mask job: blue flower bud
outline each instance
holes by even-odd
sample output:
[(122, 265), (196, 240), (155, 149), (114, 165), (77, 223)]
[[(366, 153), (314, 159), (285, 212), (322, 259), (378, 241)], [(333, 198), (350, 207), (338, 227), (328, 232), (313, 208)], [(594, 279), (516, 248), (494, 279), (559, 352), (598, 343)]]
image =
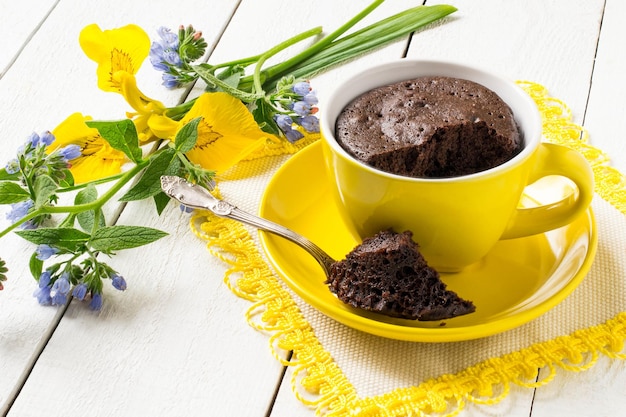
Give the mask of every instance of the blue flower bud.
[(11, 160), (6, 164), (5, 169), (8, 174), (14, 174), (20, 172), (20, 168), (19, 161), (15, 158)]
[(281, 114), (282, 115), (277, 115), (275, 116), (275, 120), (279, 128), (284, 131), (287, 131), (292, 129), (293, 120), (290, 116)]
[(34, 132), (30, 134), (27, 140), (30, 144), (32, 148), (36, 148), (39, 143), (40, 139), (40, 136), (36, 133)]
[(79, 283), (81, 284), (76, 285), (73, 290), (72, 292), (72, 296), (77, 299), (83, 301), (87, 293), (87, 285), (84, 283)]
[(51, 132), (47, 131), (40, 135), (40, 143), (42, 143), (46, 146), (48, 146), (54, 142), (55, 138), (55, 137)]
[(304, 136), (300, 131), (294, 130), (293, 129), (288, 131), (284, 132), (286, 137), (289, 142), (293, 143), (303, 138)]
[(122, 291), (126, 290), (127, 286), (127, 284), (124, 278), (118, 274), (114, 274), (111, 276), (113, 288), (114, 287), (118, 290)]
[(185, 213), (190, 213), (194, 211), (194, 209), (190, 207), (188, 207), (182, 204), (180, 204), (180, 210)]
[(92, 310), (99, 311), (101, 308), (103, 303), (101, 294), (97, 293), (93, 294), (92, 293), (92, 298), (90, 303), (89, 306)]
[(39, 288), (41, 288), (48, 287), (50, 283), (51, 279), (51, 273), (48, 271), (43, 271), (40, 275), (38, 282)]
[(306, 95), (312, 90), (309, 82), (304, 81), (302, 82), (295, 83), (292, 89), (295, 93), (301, 96), (305, 96)]
[(315, 116), (309, 115), (302, 118), (299, 118), (295, 121), (302, 126), (307, 132), (316, 133), (320, 131), (319, 123), (319, 119)]
[(64, 160), (69, 161), (77, 158), (81, 156), (81, 150), (80, 146), (73, 144), (71, 144), (64, 147), (59, 150), (59, 154), (63, 157)]
[(158, 27), (157, 32), (160, 37), (162, 41), (163, 46), (166, 48), (178, 49), (179, 43), (179, 39), (177, 34), (172, 32), (169, 28), (163, 26), (159, 28)]
[(313, 106), (317, 104), (318, 104), (318, 99), (315, 93), (313, 92), (307, 94), (303, 97), (303, 101), (309, 105), (309, 106)]
[(311, 110), (311, 106), (305, 102), (303, 101), (298, 101), (293, 104), (293, 111), (298, 115), (302, 117), (309, 115)]
[(169, 89), (177, 88), (180, 84), (178, 79), (177, 77), (173, 75), (168, 73), (164, 73), (162, 76), (162, 81), (163, 79), (162, 85)]
[(42, 244), (37, 247), (36, 252), (36, 258), (42, 261), (44, 261), (48, 259), (52, 256), (59, 252), (59, 250), (46, 244)]
[(69, 274), (65, 272), (53, 283), (51, 290), (51, 294), (53, 298), (58, 294), (66, 295), (70, 292)]
[[(59, 292), (56, 292), (51, 298), (51, 304), (54, 305), (63, 305), (67, 303), (67, 295)], [(50, 291), (51, 296), (52, 295), (52, 291)]]
[(32, 200), (26, 200), (22, 202), (11, 204), (11, 211), (6, 214), (6, 219), (14, 223), (21, 219), (28, 214), (29, 210), (33, 207), (34, 204)]
[(177, 51), (173, 50), (165, 50), (162, 56), (164, 61), (168, 64), (175, 66), (180, 66), (182, 63), (181, 59)]
[(33, 296), (37, 298), (38, 303), (41, 305), (51, 305), (52, 301), (52, 299), (50, 295), (50, 288), (46, 286), (47, 287), (39, 288), (33, 293)]

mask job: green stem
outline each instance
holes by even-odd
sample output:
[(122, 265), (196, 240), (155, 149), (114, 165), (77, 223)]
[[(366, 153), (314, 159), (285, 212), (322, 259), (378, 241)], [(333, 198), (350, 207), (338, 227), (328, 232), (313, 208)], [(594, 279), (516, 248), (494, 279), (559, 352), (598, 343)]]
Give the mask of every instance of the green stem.
[(250, 65), (258, 60), (261, 56), (261, 54), (258, 54), (258, 55), (226, 62), (211, 66), (211, 67), (214, 73), (216, 69), (217, 69), (230, 67), (238, 65), (246, 66)]
[[(336, 40), (317, 53), (299, 62), (288, 68), (281, 69), (280, 64), (267, 68), (264, 72), (267, 76), (264, 83), (264, 87), (269, 90), (274, 87), (281, 77), (288, 74), (300, 78), (309, 78), (332, 67), (396, 40), (426, 25), (444, 17), (456, 11), (455, 7), (448, 5), (442, 4), (431, 6), (418, 6), (404, 11), (368, 26), (356, 32)], [(245, 91), (251, 84), (251, 77), (243, 77), (239, 87)]]
[[(300, 63), (299, 67), (289, 73), (297, 78), (307, 78), (315, 74), (341, 64), (350, 59), (393, 41), (454, 12), (456, 8), (446, 5), (438, 5), (434, 6), (420, 6), (405, 11), (360, 30), (335, 42), (327, 48), (309, 59)], [(272, 79), (268, 79), (268, 83), (273, 86), (282, 74), (278, 74)]]
[(194, 66), (193, 68), (202, 79), (208, 84), (212, 84), (217, 86), (221, 88), (222, 90), (244, 102), (251, 103), (262, 97), (260, 94), (243, 91), (231, 86), (218, 78), (208, 69), (204, 67), (200, 66)]
[(0, 238), (4, 236), (21, 225), (41, 215), (57, 213), (77, 213), (92, 210), (98, 210), (109, 200), (127, 183), (139, 173), (143, 169), (148, 165), (149, 159), (141, 162), (125, 173), (121, 175), (118, 181), (100, 197), (92, 202), (73, 206), (43, 206), (29, 213), (25, 216), (0, 232)]
[(90, 181), (90, 182), (63, 188), (57, 190), (58, 193), (70, 192), (82, 189), (90, 185), (99, 185), (107, 183), (122, 178), (124, 174), (117, 174), (108, 177)]
[(322, 27), (316, 27), (293, 37), (277, 45), (260, 55), (255, 67), (253, 76), (255, 91), (258, 93), (264, 93), (261, 78), (261, 69), (266, 60), (270, 58), (285, 49), (307, 38), (320, 34), (322, 31)]
[(376, 0), (355, 16), (341, 26), (336, 30), (318, 41), (300, 53), (289, 59), (266, 70), (267, 79), (273, 77), (277, 74), (287, 71), (294, 66), (298, 65), (302, 61), (309, 58), (322, 50), (332, 43), (336, 39), (342, 35), (378, 7), (385, 0)]
[(121, 176), (119, 180), (100, 197), (92, 202), (73, 206), (44, 206), (39, 209), (40, 214), (67, 213), (76, 213), (84, 211), (95, 210), (100, 208), (109, 200), (127, 183), (149, 164), (150, 158), (142, 161), (126, 172)]

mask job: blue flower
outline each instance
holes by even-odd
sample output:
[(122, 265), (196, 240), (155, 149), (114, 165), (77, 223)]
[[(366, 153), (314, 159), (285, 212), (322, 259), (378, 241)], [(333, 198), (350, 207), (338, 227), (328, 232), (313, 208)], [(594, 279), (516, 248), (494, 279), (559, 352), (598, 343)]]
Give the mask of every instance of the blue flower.
[(311, 105), (310, 105), (304, 101), (298, 101), (293, 104), (292, 109), (297, 115), (303, 117), (309, 115), (311, 112)]
[(92, 293), (92, 298), (89, 307), (93, 310), (97, 311), (101, 309), (103, 303), (101, 294), (97, 293), (93, 294)]
[(163, 52), (162, 57), (164, 62), (171, 65), (176, 66), (181, 66), (182, 62), (181, 58), (176, 50), (175, 50), (168, 49)]
[(33, 296), (37, 298), (38, 303), (41, 305), (51, 305), (52, 301), (52, 297), (50, 295), (50, 287), (46, 286), (45, 287), (39, 288), (33, 293)]
[(5, 169), (8, 174), (14, 174), (20, 172), (20, 168), (19, 161), (15, 158), (11, 160), (6, 164)]
[(163, 59), (161, 58), (164, 53), (164, 46), (157, 42), (153, 42), (151, 46), (150, 52), (149, 57), (150, 55), (150, 61), (155, 69), (162, 71), (168, 71), (169, 67), (165, 64)]
[(306, 81), (295, 83), (292, 89), (295, 93), (301, 96), (307, 95), (310, 91), (311, 93), (312, 89), (309, 82)]
[(291, 117), (290, 116), (281, 114), (282, 115), (277, 115), (275, 116), (275, 120), (279, 128), (284, 131), (290, 130), (292, 129), (293, 121)]
[(162, 45), (166, 48), (178, 49), (179, 44), (179, 39), (177, 34), (172, 32), (169, 28), (162, 26), (156, 30), (162, 41)]
[[(53, 295), (51, 299), (51, 304), (54, 305), (63, 305), (67, 303), (67, 294), (63, 294), (63, 293), (58, 292)], [(52, 291), (50, 291), (51, 296), (52, 295)]]
[(111, 276), (112, 282), (113, 287), (117, 289), (118, 290), (122, 291), (126, 290), (127, 286), (127, 284), (124, 278), (120, 275), (116, 273)]
[(64, 147), (59, 150), (59, 154), (63, 157), (64, 160), (69, 161), (77, 158), (81, 156), (82, 155), (80, 146), (73, 144), (71, 144)]
[(21, 219), (28, 214), (29, 211), (34, 205), (33, 201), (29, 199), (22, 202), (11, 204), (11, 211), (6, 214), (6, 219), (14, 223)]
[(52, 256), (59, 252), (59, 250), (46, 244), (42, 244), (37, 247), (36, 252), (36, 258), (42, 261), (44, 261), (48, 259)]
[(194, 211), (194, 209), (190, 207), (186, 206), (182, 204), (180, 204), (180, 210), (185, 213), (190, 213)]
[(283, 132), (288, 140), (293, 143), (305, 136), (302, 133), (292, 128), (293, 122), (292, 118), (287, 115), (281, 114), (275, 116), (274, 119), (279, 127)]
[(163, 79), (162, 85), (166, 87), (167, 88), (172, 89), (178, 87), (180, 84), (178, 79), (176, 76), (169, 73), (164, 73), (162, 76), (162, 81)]
[(41, 273), (38, 282), (39, 289), (40, 288), (48, 287), (50, 283), (51, 279), (51, 274), (49, 271), (45, 271)]
[(38, 288), (34, 291), (33, 296), (37, 298), (38, 303), (42, 305), (52, 305), (51, 289), (50, 284), (51, 278), (51, 274), (49, 271), (45, 271), (40, 274), (38, 281)]
[(55, 137), (50, 131), (46, 131), (40, 135), (40, 143), (45, 144), (43, 145), (48, 146), (54, 142), (55, 138)]
[(70, 290), (69, 273), (65, 272), (54, 282), (50, 291), (50, 295), (52, 298), (52, 305), (61, 305), (67, 303), (67, 296)]
[(319, 119), (316, 116), (310, 115), (304, 117), (296, 119), (296, 123), (300, 125), (308, 132), (316, 133), (320, 131), (319, 123)]
[(80, 283), (73, 288), (72, 295), (75, 298), (82, 301), (85, 297), (88, 289), (86, 284), (84, 283)]
[(286, 137), (287, 138), (289, 142), (293, 143), (303, 138), (304, 136), (301, 132), (292, 129), (292, 130), (284, 132)]
[(311, 92), (303, 96), (303, 101), (309, 105), (309, 106), (313, 106), (317, 104), (318, 104), (318, 100), (317, 95), (313, 92)]
[(174, 75), (169, 73), (172, 66), (177, 67), (182, 67), (182, 61), (179, 52), (179, 39), (177, 34), (172, 32), (169, 28), (161, 27), (156, 31), (159, 34), (160, 40), (152, 42), (150, 50), (150, 61), (156, 70), (163, 71), (170, 76), (166, 79), (164, 74), (164, 85), (169, 88), (172, 88), (178, 86), (178, 80), (174, 81), (175, 77)]
[(35, 132), (34, 132), (30, 134), (27, 140), (27, 145), (29, 141), (30, 143), (30, 144), (32, 148), (36, 148), (39, 143), (40, 140), (40, 136)]

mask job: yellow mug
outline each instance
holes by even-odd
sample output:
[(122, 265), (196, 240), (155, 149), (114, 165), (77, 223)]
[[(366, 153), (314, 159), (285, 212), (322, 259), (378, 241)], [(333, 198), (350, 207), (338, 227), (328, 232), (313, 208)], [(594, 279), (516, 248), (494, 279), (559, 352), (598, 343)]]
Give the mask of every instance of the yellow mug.
[[(455, 272), (482, 259), (500, 239), (516, 238), (544, 232), (566, 225), (587, 210), (593, 195), (593, 178), (591, 169), (583, 156), (569, 148), (541, 142), (541, 117), (532, 99), (512, 81), (478, 68), (447, 62), (402, 59), (369, 68), (341, 82), (322, 100), (320, 120), (325, 163), (343, 219), (357, 239), (362, 239), (388, 228), (398, 231), (410, 230), (429, 264), (442, 272)], [(524, 138), (524, 148), (514, 158), (492, 169), (468, 175), (438, 179), (405, 177), (385, 172), (364, 164), (347, 153), (335, 140), (335, 122), (342, 109), (356, 97), (374, 88), (421, 76), (445, 76), (471, 80), (493, 90), (510, 106)], [(519, 204), (525, 188), (540, 178), (557, 174), (570, 179), (576, 186), (577, 192), (561, 201), (528, 209)]]

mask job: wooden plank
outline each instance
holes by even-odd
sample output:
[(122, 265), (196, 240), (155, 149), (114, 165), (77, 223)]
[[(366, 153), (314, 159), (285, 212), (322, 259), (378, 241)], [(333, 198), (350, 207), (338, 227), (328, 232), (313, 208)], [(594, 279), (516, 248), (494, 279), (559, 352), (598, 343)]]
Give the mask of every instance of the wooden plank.
[[(613, 166), (626, 174), (626, 146), (621, 133), (626, 127), (626, 107), (622, 102), (626, 89), (623, 79), (626, 72), (626, 59), (623, 53), (623, 41), (626, 37), (626, 28), (623, 23), (626, 12), (626, 4), (618, 0), (607, 0), (605, 8), (588, 104), (584, 125), (589, 132), (591, 144), (605, 151), (611, 159)], [(612, 360), (602, 356), (593, 368), (576, 375), (559, 370), (551, 384), (537, 391), (532, 417), (545, 417), (557, 415), (577, 416), (610, 416), (623, 415), (626, 408), (626, 361)], [(544, 370), (539, 377), (546, 377)]]
[(17, 57), (22, 49), (29, 41), (31, 36), (35, 34), (40, 24), (46, 19), (47, 15), (57, 2), (56, 0), (37, 0), (28, 2), (26, 7), (24, 3), (8, 1), (0, 3), (0, 80), (7, 71), (10, 66)]
[[(227, 415), (252, 415), (267, 407), (283, 368), (269, 353), (266, 336), (251, 330), (245, 322), (244, 313), (250, 304), (233, 296), (220, 281), (225, 267), (208, 254), (202, 243), (195, 240), (179, 210), (173, 206), (168, 213), (169, 223), (161, 223), (150, 207), (140, 204), (132, 209), (144, 213), (153, 226), (167, 230), (172, 236), (150, 247), (151, 256), (137, 250), (122, 254), (111, 263), (129, 280), (129, 290), (122, 295), (109, 288), (105, 289), (106, 304), (102, 312), (93, 315), (83, 303), (74, 302), (43, 353), (11, 411), (11, 415), (67, 414), (82, 415), (86, 408), (114, 415), (171, 414), (196, 414), (199, 409), (210, 410), (218, 403)], [(95, 5), (77, 1), (62, 1), (0, 83), (2, 97), (9, 97), (0, 104), (3, 114), (14, 114), (19, 117), (0, 121), (0, 130), (16, 142), (11, 146), (2, 147), (3, 159), (8, 159), (13, 151), (32, 130), (51, 129), (74, 110), (102, 119), (123, 118), (128, 107), (118, 95), (101, 92), (96, 88), (95, 65), (82, 54), (77, 41), (78, 33), (83, 26), (96, 21), (104, 30), (131, 22), (139, 24), (153, 36), (160, 25), (176, 26), (191, 23), (203, 28), (208, 43), (216, 43), (238, 2), (196, 3), (176, 8), (164, 1), (151, 2), (149, 14), (144, 3), (118, 1)], [(2, 402), (6, 401), (9, 392), (29, 365), (29, 358), (38, 354), (37, 344), (56, 314), (57, 309), (38, 307), (31, 294), (35, 286), (28, 281), (26, 244), (16, 239), (3, 241), (3, 257), (24, 269), (13, 269), (23, 279), (12, 279), (3, 293), (2, 370)], [(171, 105), (178, 103), (182, 91), (167, 92), (160, 84), (160, 75), (148, 67), (139, 74), (140, 85), (147, 94)], [(50, 386), (50, 381), (63, 381), (62, 394)], [(19, 241), (19, 247), (6, 253), (4, 244)], [(154, 264), (138, 262), (141, 258), (161, 261)], [(240, 395), (257, 387), (256, 395)], [(76, 399), (68, 407), (66, 393)], [(132, 222), (146, 220), (136, 215)], [(231, 379), (231, 368), (237, 376)]]
[(626, 74), (626, 59), (623, 53), (623, 41), (626, 37), (626, 29), (623, 24), (623, 20), (626, 15), (626, 3), (615, 0), (607, 0), (602, 27), (602, 32), (598, 48), (588, 106), (584, 124), (590, 134), (590, 140), (592, 144), (607, 152), (614, 166), (619, 169), (622, 173), (626, 173), (626, 143), (621, 132), (626, 128), (626, 107), (622, 102), (626, 94), (626, 85), (623, 81), (624, 74)]

